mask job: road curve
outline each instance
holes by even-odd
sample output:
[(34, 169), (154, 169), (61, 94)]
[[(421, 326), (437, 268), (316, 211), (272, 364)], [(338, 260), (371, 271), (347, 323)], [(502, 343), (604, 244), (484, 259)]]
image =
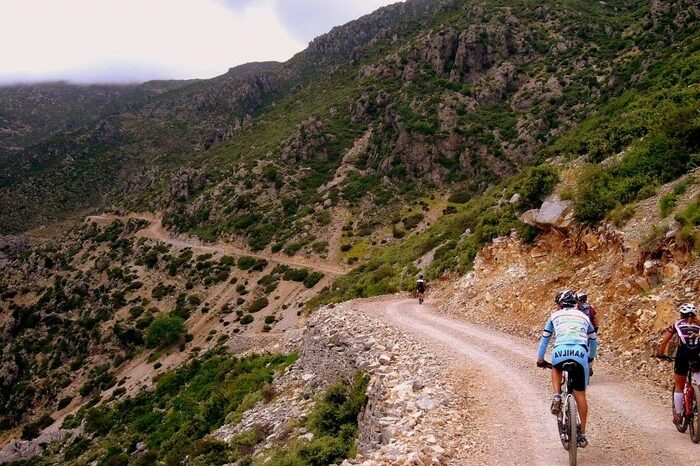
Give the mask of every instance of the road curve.
[[(470, 381), (470, 411), (476, 414), (474, 429), (484, 446), (480, 454), (475, 454), (473, 464), (568, 464), (568, 456), (559, 443), (554, 419), (548, 411), (551, 395), (548, 372), (535, 367), (536, 343), (481, 326), (438, 315), (428, 303), (421, 306), (414, 300), (372, 302), (368, 304), (374, 314), (402, 330), (417, 336), (438, 354), (456, 362), (455, 372), (466, 369), (478, 375)], [(588, 434), (591, 446), (579, 451), (579, 464), (631, 465), (674, 464), (700, 464), (700, 445), (691, 444), (688, 434), (678, 434), (670, 421), (670, 411), (665, 394), (645, 383), (617, 375), (613, 369), (597, 362), (596, 372), (588, 391), (590, 410)]]
[(220, 242), (206, 243), (196, 238), (184, 235), (175, 236), (163, 226), (161, 217), (150, 213), (133, 213), (125, 216), (119, 216), (108, 214), (90, 216), (86, 218), (86, 222), (94, 222), (98, 224), (105, 224), (117, 220), (138, 219), (148, 221), (149, 225), (136, 233), (136, 237), (142, 237), (172, 245), (178, 248), (190, 248), (196, 251), (206, 253), (218, 253), (236, 255), (244, 255), (267, 260), (272, 263), (277, 263), (299, 268), (307, 268), (323, 272), (328, 275), (333, 277), (342, 275), (350, 271), (350, 267), (340, 264), (334, 264), (308, 258), (292, 257), (282, 254), (278, 254), (255, 252), (230, 243)]

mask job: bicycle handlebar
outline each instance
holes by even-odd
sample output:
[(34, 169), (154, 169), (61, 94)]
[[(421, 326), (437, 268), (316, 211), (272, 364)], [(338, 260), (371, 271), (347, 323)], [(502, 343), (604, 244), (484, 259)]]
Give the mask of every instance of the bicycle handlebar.
[(675, 361), (675, 357), (663, 355), (654, 355), (652, 356), (658, 359), (672, 362)]

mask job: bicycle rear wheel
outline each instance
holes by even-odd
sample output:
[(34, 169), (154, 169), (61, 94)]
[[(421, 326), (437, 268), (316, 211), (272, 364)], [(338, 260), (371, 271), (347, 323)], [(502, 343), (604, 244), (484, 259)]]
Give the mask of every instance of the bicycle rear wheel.
[[(681, 422), (678, 424), (674, 424), (678, 432), (684, 433), (688, 427), (688, 420), (684, 412), (682, 415)], [(675, 390), (673, 386), (671, 389), (671, 400), (672, 416), (675, 416), (675, 412), (674, 395)]]
[(577, 406), (573, 396), (567, 396), (567, 427), (569, 440), (568, 444), (569, 446), (568, 450), (569, 454), (569, 466), (575, 466), (577, 462), (578, 432), (577, 417), (578, 419)]

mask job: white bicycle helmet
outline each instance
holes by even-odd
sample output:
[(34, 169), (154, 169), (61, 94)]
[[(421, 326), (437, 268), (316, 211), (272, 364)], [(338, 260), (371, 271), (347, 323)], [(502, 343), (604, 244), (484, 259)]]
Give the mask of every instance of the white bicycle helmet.
[(683, 315), (697, 315), (697, 309), (695, 305), (690, 303), (687, 303), (682, 305), (678, 308), (678, 312)]

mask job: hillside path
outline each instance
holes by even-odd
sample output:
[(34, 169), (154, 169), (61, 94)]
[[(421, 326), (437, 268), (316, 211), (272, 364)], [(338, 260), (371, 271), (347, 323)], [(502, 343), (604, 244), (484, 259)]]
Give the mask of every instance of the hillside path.
[[(461, 382), (468, 395), (470, 414), (475, 423), (466, 427), (478, 440), (479, 448), (458, 455), (470, 459), (470, 464), (568, 464), (568, 455), (560, 445), (554, 418), (549, 412), (551, 397), (550, 372), (535, 367), (536, 343), (477, 325), (438, 315), (428, 303), (421, 306), (414, 300), (395, 300), (391, 301), (368, 302), (369, 311), (401, 330), (415, 335), (439, 356), (454, 363), (452, 374), (445, 375), (456, 380), (467, 371), (470, 375), (468, 386)], [(670, 420), (669, 395), (650, 385), (617, 375), (614, 370), (596, 362), (594, 376), (588, 390), (590, 411), (588, 433), (590, 446), (579, 451), (579, 464), (627, 465), (632, 464), (699, 464), (700, 446), (691, 443), (689, 435), (677, 433)]]
[(268, 260), (269, 262), (287, 265), (292, 267), (307, 268), (323, 272), (331, 276), (339, 276), (349, 272), (350, 268), (346, 266), (308, 258), (298, 257), (291, 257), (284, 254), (276, 254), (264, 252), (253, 252), (246, 248), (230, 243), (223, 242), (207, 243), (195, 238), (183, 235), (174, 235), (163, 226), (161, 217), (150, 213), (133, 213), (125, 216), (119, 216), (108, 214), (99, 215), (87, 217), (86, 221), (103, 225), (116, 220), (138, 219), (148, 221), (149, 225), (137, 232), (136, 236), (158, 241), (180, 248), (191, 248), (196, 251), (207, 253), (219, 253), (239, 256), (244, 255)]

